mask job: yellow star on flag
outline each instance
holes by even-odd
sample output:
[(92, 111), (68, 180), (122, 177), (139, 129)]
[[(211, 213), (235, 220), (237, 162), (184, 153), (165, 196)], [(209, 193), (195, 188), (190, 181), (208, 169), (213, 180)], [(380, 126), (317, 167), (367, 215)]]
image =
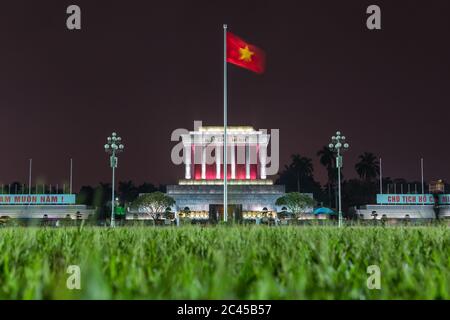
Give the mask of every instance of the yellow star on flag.
[(254, 55), (254, 52), (250, 51), (249, 47), (247, 46), (244, 47), (246, 48), (239, 48), (239, 51), (240, 55), (239, 59), (245, 61), (245, 62), (249, 62), (252, 61), (252, 55)]

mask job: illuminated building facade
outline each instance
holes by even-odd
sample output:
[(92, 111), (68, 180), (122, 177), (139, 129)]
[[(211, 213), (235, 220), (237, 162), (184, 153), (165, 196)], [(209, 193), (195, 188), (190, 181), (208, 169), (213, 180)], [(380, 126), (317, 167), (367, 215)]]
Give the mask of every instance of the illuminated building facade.
[[(277, 209), (274, 202), (285, 193), (284, 186), (274, 185), (272, 180), (268, 179), (266, 174), (267, 152), (270, 135), (261, 130), (257, 131), (247, 125), (238, 127), (227, 127), (227, 167), (229, 214), (236, 220), (264, 215), (275, 216)], [(198, 218), (219, 221), (223, 218), (223, 168), (224, 132), (223, 127), (211, 127), (207, 126), (182, 135), (184, 168), (184, 178), (179, 181), (178, 185), (167, 186), (167, 194), (176, 200), (176, 212)]]
[[(260, 131), (256, 131), (251, 127), (231, 127), (227, 128), (228, 144), (227, 149), (228, 155), (227, 178), (231, 180), (266, 180), (265, 166), (260, 164), (266, 163), (267, 152), (267, 148), (269, 140), (269, 135)], [(184, 151), (185, 177), (186, 180), (219, 180), (223, 179), (223, 135), (223, 127), (200, 127), (198, 131), (192, 131), (188, 134), (182, 135)]]
[(359, 218), (364, 220), (375, 219), (414, 219), (419, 220), (450, 219), (450, 194), (445, 194), (445, 185), (441, 179), (430, 183), (429, 188), (429, 193), (417, 194), (418, 193), (398, 194), (377, 194), (377, 204), (368, 204), (356, 210)]
[(57, 221), (63, 219), (86, 219), (96, 211), (93, 209), (88, 209), (86, 205), (76, 204), (76, 198), (75, 194), (0, 194), (0, 219), (45, 219)]

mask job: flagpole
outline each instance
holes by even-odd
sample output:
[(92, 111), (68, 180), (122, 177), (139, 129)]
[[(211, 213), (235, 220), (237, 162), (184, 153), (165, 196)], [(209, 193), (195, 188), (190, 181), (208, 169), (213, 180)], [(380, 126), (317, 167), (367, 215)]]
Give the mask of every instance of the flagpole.
[(73, 178), (73, 160), (74, 159), (70, 158), (70, 194), (72, 194), (72, 190)]
[(422, 157), (421, 160), (421, 183), (422, 191), (422, 195), (423, 197), (425, 193), (424, 190), (424, 162)]
[(29, 195), (31, 195), (31, 191), (32, 175), (32, 160), (30, 157), (29, 162), (29, 182), (28, 187), (29, 185), (29, 190), (28, 190)]
[(224, 204), (224, 221), (227, 222), (228, 215), (227, 208), (228, 210), (227, 185), (227, 62), (226, 60), (227, 56), (226, 51), (227, 53), (227, 43), (226, 39), (227, 35), (227, 25), (225, 24), (223, 25), (224, 35), (224, 65), (223, 63), (224, 71), (224, 96), (223, 94), (224, 102), (224, 140), (223, 138), (224, 144), (224, 150), (223, 155), (224, 153), (223, 170), (224, 174), (223, 178), (224, 182), (223, 181), (224, 188), (223, 192), (224, 198), (223, 202)]
[(380, 156), (379, 161), (379, 169), (380, 173), (379, 171), (380, 187), (380, 194), (383, 194), (382, 183), (382, 159)]
[[(28, 198), (31, 199), (31, 191), (32, 175), (32, 158), (30, 158), (29, 161), (29, 188), (28, 192), (30, 197)], [(30, 202), (27, 204), (30, 205)], [(37, 187), (36, 190), (37, 192)]]

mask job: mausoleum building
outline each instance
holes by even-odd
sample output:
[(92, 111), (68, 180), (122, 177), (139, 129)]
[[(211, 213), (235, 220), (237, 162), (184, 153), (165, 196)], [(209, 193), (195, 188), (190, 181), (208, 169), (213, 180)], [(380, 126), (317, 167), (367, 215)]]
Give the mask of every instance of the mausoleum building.
[[(249, 126), (238, 126), (234, 127), (227, 127), (227, 161), (228, 219), (238, 220), (263, 216), (275, 216), (278, 208), (275, 204), (276, 200), (286, 192), (284, 186), (274, 184), (273, 180), (268, 179), (266, 169), (270, 135), (262, 130), (258, 131)], [(184, 179), (179, 180), (178, 185), (167, 185), (167, 194), (177, 201), (175, 210), (182, 215), (186, 213), (195, 218), (217, 221), (223, 220), (223, 185), (224, 171), (223, 164), (224, 142), (224, 127), (203, 126), (182, 136), (184, 172)]]

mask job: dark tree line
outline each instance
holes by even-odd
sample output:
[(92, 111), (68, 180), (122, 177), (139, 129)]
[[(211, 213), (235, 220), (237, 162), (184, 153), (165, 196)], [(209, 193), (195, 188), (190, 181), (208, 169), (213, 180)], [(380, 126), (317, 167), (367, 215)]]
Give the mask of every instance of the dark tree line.
[[(323, 186), (314, 179), (314, 169), (311, 158), (305, 157), (298, 154), (291, 155), (291, 164), (285, 166), (278, 176), (277, 183), (286, 186), (286, 192), (314, 193), (313, 194), (318, 203), (331, 208), (337, 208), (337, 182), (336, 153), (325, 146), (317, 152), (320, 163), (327, 171), (327, 182)], [(343, 211), (348, 212), (351, 207), (359, 206), (367, 204), (372, 204), (376, 202), (376, 194), (380, 192), (379, 176), (380, 172), (379, 159), (373, 153), (365, 152), (358, 156), (358, 162), (353, 166), (359, 178), (352, 179), (345, 179), (341, 170), (342, 196)], [(383, 193), (421, 193), (421, 182), (417, 181), (409, 181), (400, 178), (396, 179), (386, 177), (382, 179), (382, 185)], [(426, 185), (424, 192), (428, 192)]]
[[(112, 190), (110, 183), (104, 183), (100, 182), (95, 188), (91, 186), (82, 186), (78, 194), (77, 202), (90, 206), (100, 206), (111, 200)], [(165, 185), (156, 186), (150, 183), (144, 183), (138, 186), (137, 186), (131, 181), (123, 181), (119, 182), (116, 192), (120, 204), (123, 205), (130, 203), (136, 199), (139, 194), (146, 193), (151, 193), (157, 191), (165, 192)]]
[(69, 192), (69, 185), (49, 185), (41, 184), (33, 185), (30, 190), (27, 184), (16, 181), (10, 183), (6, 184), (0, 184), (0, 194), (30, 194), (28, 193), (35, 194), (60, 194)]
[[(322, 186), (314, 177), (314, 169), (311, 158), (296, 154), (292, 154), (290, 164), (286, 165), (279, 174), (276, 183), (285, 185), (286, 192), (312, 193), (318, 204), (332, 208), (337, 208), (337, 182), (336, 153), (325, 146), (317, 152), (320, 163), (327, 171), (327, 182)], [(365, 152), (359, 156), (354, 168), (359, 178), (345, 180), (341, 170), (343, 212), (347, 212), (350, 207), (376, 203), (376, 195), (380, 190), (379, 176), (380, 172), (379, 160), (373, 153)], [(110, 214), (111, 197), (112, 193), (111, 184), (100, 182), (96, 187), (87, 185), (82, 186), (77, 196), (77, 203), (97, 208), (98, 219), (107, 218)], [(131, 180), (119, 182), (116, 192), (120, 206), (126, 206), (135, 200), (139, 194), (150, 193), (158, 191), (165, 192), (165, 185), (156, 185), (149, 183), (144, 183), (137, 186)], [(59, 193), (68, 192), (68, 185), (64, 190), (61, 185), (56, 186), (42, 185), (33, 186), (30, 191), (24, 183), (15, 182), (2, 185), (1, 193), (19, 194), (24, 193)], [(382, 183), (383, 193), (422, 193), (420, 181), (407, 181), (403, 179), (393, 179), (389, 177), (384, 177)], [(428, 192), (426, 187), (424, 193)]]
[[(110, 215), (110, 209), (112, 193), (111, 183), (104, 183), (100, 182), (98, 186), (94, 187), (88, 185), (82, 186), (77, 196), (77, 203), (97, 208), (99, 219), (105, 218)], [(143, 184), (137, 186), (130, 180), (128, 181), (122, 181), (118, 183), (116, 194), (118, 199), (119, 205), (126, 206), (135, 200), (139, 194), (150, 193), (157, 191), (165, 192), (165, 186), (163, 185), (156, 186), (153, 184), (144, 182)]]

